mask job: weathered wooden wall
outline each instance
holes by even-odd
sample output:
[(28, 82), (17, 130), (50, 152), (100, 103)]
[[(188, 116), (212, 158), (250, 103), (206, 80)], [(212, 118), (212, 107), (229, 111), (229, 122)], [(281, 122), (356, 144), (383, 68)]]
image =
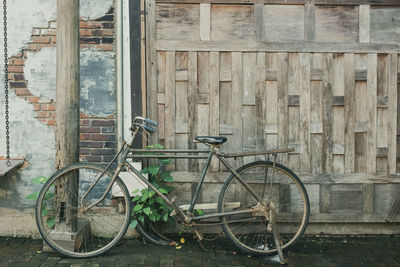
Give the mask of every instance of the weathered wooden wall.
[[(148, 115), (160, 121), (159, 138), (167, 147), (190, 148), (194, 146), (192, 140), (197, 135), (223, 135), (229, 137), (224, 149), (228, 151), (258, 150), (286, 146), (296, 148), (294, 152), (280, 158), (280, 162), (301, 173), (395, 173), (397, 152), (398, 76), (400, 69), (399, 50), (400, 6), (384, 6), (394, 1), (381, 1), (383, 6), (370, 6), (368, 1), (357, 1), (363, 5), (352, 4), (338, 5), (333, 1), (287, 1), (287, 5), (275, 4), (280, 1), (225, 1), (231, 4), (220, 4), (216, 1), (147, 1), (148, 89)], [(176, 161), (176, 170), (198, 170), (197, 163), (186, 160)], [(213, 171), (220, 171), (218, 164), (213, 164)]]

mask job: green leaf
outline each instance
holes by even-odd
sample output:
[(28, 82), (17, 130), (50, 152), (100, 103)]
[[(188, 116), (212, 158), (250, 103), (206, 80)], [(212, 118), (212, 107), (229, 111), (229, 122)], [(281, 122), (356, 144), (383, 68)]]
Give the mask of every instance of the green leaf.
[(137, 220), (133, 220), (130, 224), (131, 229), (132, 228), (136, 228), (136, 227), (138, 223), (138, 221)]
[(171, 160), (169, 159), (159, 159), (159, 160), (163, 165), (167, 165), (171, 163)]
[(150, 174), (155, 175), (159, 172), (160, 168), (160, 166), (154, 165), (148, 167), (149, 171)]
[(146, 192), (142, 195), (141, 200), (142, 202), (146, 201), (149, 197), (149, 192), (148, 191)]
[(159, 149), (164, 149), (164, 146), (160, 144), (154, 144), (154, 148)]
[(149, 172), (149, 169), (148, 168), (144, 168), (141, 172), (141, 173), (146, 174), (150, 173)]
[(37, 200), (38, 199), (39, 191), (36, 192), (31, 194), (26, 197), (26, 199), (33, 200)]
[(163, 181), (168, 182), (172, 182), (174, 181), (172, 175), (171, 177), (170, 173), (165, 171), (166, 172), (162, 172), (161, 175), (161, 179), (162, 177)]
[(152, 212), (151, 211), (150, 207), (147, 207), (143, 209), (143, 212), (147, 215), (148, 215)]
[(49, 200), (49, 199), (53, 198), (54, 194), (50, 192), (47, 192), (44, 198), (45, 200)]
[(161, 193), (166, 194), (169, 192), (165, 189), (161, 187), (160, 186), (159, 190)]
[(136, 190), (132, 191), (132, 194), (135, 194), (139, 192), (139, 189), (134, 189)]
[(156, 221), (154, 214), (150, 214), (149, 216), (148, 214), (149, 219), (154, 222)]
[(152, 199), (149, 199), (148, 203), (149, 205), (153, 205), (155, 201), (154, 198), (150, 198)]
[(135, 212), (141, 210), (142, 210), (143, 206), (142, 204), (139, 204), (135, 206), (133, 210)]
[(49, 217), (48, 219), (47, 217), (46, 223), (49, 228), (52, 228), (55, 224), (55, 217)]
[(48, 215), (48, 211), (44, 206), (42, 209), (42, 216), (47, 216)]
[(139, 217), (138, 215), (138, 220), (143, 223), (144, 223), (144, 217), (145, 216), (141, 215)]
[(134, 202), (138, 201), (141, 197), (140, 195), (136, 195), (132, 200), (132, 202)]
[(197, 214), (199, 215), (203, 215), (205, 213), (200, 209), (196, 209)]
[(48, 182), (46, 181), (50, 178), (48, 177), (43, 176), (39, 176), (37, 177), (32, 179), (32, 183), (35, 184), (42, 184), (46, 182)]
[(167, 222), (169, 218), (169, 214), (167, 213), (163, 215), (163, 221), (166, 222)]
[(164, 202), (164, 200), (160, 197), (158, 197), (155, 199), (157, 203), (163, 204)]

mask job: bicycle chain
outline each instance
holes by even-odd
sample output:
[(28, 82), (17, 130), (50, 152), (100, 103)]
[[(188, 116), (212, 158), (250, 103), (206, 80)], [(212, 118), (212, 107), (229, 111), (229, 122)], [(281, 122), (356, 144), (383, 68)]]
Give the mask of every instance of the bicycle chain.
[(7, 166), (11, 166), (10, 157), (10, 143), (9, 122), (9, 90), (8, 69), (8, 49), (7, 45), (8, 41), (7, 36), (7, 1), (3, 0), (3, 18), (4, 40), (4, 76), (5, 82), (4, 80), (5, 86), (5, 113), (6, 135), (6, 152)]

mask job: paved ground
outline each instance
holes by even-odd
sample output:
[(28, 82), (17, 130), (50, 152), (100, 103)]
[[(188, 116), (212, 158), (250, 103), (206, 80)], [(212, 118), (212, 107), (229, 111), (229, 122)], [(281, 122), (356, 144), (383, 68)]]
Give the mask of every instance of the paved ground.
[[(145, 245), (139, 240), (126, 240), (103, 256), (95, 258), (78, 260), (62, 257), (56, 253), (41, 252), (41, 241), (37, 240), (14, 238), (0, 238), (0, 267), (7, 266), (115, 266), (206, 266), (280, 266), (276, 258), (251, 257), (235, 252), (233, 248), (222, 239), (218, 239), (216, 247), (213, 242), (203, 244), (213, 252), (205, 252), (196, 241), (187, 238), (187, 242), (178, 250), (173, 247), (164, 247), (149, 244)], [(292, 249), (285, 255), (288, 262), (287, 266), (396, 266), (400, 266), (400, 236), (388, 237), (305, 237)]]

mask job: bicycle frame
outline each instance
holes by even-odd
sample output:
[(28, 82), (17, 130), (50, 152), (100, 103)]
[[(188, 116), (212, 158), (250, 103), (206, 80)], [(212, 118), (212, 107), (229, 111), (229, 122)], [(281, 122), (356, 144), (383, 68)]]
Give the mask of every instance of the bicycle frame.
[[(183, 217), (186, 223), (189, 223), (195, 220), (233, 215), (256, 212), (262, 209), (254, 207), (250, 209), (236, 211), (217, 213), (213, 213), (197, 216), (192, 216), (194, 208), (196, 203), (206, 176), (206, 174), (213, 156), (216, 156), (218, 159), (255, 198), (261, 204), (262, 199), (243, 179), (224, 158), (248, 156), (253, 155), (259, 155), (283, 153), (292, 151), (295, 149), (287, 149), (264, 151), (238, 153), (228, 154), (220, 153), (217, 146), (212, 146), (207, 150), (176, 150), (172, 149), (160, 150), (151, 150), (151, 154), (155, 152), (161, 154), (141, 155), (134, 154), (137, 152), (150, 152), (149, 150), (139, 149), (131, 149), (136, 135), (139, 129), (137, 127), (133, 132), (131, 140), (123, 143), (119, 152), (86, 192), (82, 198), (82, 203), (89, 192), (90, 192), (111, 165), (120, 155), (120, 161), (106, 190), (101, 198), (84, 210), (89, 210), (103, 200), (111, 189), (113, 184), (124, 167), (131, 171), (144, 183), (149, 187), (179, 214)], [(131, 152), (132, 154), (131, 158), (168, 158), (201, 159), (206, 159), (206, 161), (197, 184), (197, 187), (190, 204), (189, 211), (189, 215), (184, 212), (180, 207), (175, 204), (144, 177), (141, 172), (136, 169), (126, 160)], [(201, 153), (207, 153), (207, 156), (195, 155), (165, 155), (165, 153)]]

